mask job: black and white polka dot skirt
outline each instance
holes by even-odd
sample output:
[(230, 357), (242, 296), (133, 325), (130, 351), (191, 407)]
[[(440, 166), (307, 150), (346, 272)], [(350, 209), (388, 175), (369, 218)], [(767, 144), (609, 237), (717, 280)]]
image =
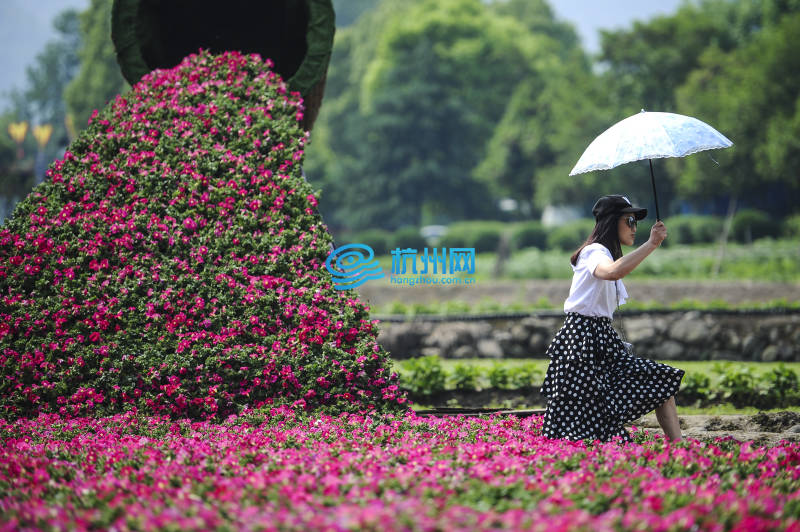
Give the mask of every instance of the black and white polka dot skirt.
[(617, 436), (623, 441), (633, 441), (623, 425), (652, 411), (678, 392), (684, 371), (680, 369), (629, 354), (622, 343), (609, 318), (584, 316), (576, 313), (568, 313), (564, 324), (546, 350), (550, 361), (541, 391), (542, 395), (548, 399), (542, 434), (549, 438), (580, 440), (586, 439), (608, 441)]

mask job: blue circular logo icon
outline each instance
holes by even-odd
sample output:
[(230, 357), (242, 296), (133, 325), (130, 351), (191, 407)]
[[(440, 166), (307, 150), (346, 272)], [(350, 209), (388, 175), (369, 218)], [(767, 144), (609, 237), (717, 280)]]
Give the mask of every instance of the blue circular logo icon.
[(384, 277), (377, 260), (371, 247), (363, 244), (348, 244), (334, 249), (326, 260), (325, 267), (333, 276), (334, 287), (339, 290), (351, 289), (360, 286), (370, 279), (379, 279)]

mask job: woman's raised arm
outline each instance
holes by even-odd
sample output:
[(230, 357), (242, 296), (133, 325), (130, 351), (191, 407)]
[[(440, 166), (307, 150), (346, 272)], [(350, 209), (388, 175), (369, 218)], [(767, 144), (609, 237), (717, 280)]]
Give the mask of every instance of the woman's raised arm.
[(597, 265), (593, 273), (594, 276), (599, 279), (616, 281), (624, 277), (632, 271), (651, 253), (663, 242), (667, 235), (667, 231), (663, 222), (659, 220), (652, 226), (649, 239), (635, 250), (615, 261), (608, 260)]

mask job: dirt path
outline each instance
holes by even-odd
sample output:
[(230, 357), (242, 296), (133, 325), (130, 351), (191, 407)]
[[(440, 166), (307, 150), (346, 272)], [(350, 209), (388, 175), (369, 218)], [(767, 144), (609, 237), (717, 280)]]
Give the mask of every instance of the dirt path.
[[(717, 437), (731, 437), (742, 442), (751, 441), (758, 445), (775, 446), (781, 439), (800, 444), (800, 413), (787, 411), (770, 413), (763, 412), (753, 415), (680, 415), (679, 420), (684, 437), (707, 441)], [(663, 434), (654, 414), (648, 414), (631, 424), (646, 429), (660, 435)]]

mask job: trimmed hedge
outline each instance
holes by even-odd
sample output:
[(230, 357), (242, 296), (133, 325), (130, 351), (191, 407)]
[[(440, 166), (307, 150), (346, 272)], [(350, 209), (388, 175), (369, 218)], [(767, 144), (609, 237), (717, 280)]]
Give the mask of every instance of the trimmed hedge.
[(537, 221), (527, 221), (519, 224), (514, 228), (511, 234), (511, 241), (513, 249), (519, 250), (525, 248), (534, 247), (542, 250), (547, 248), (547, 240), (548, 232), (541, 222)]
[[(679, 216), (670, 217), (665, 220), (669, 234), (668, 241), (672, 244), (705, 244), (717, 242), (722, 232), (724, 221), (721, 217), (706, 215), (677, 215)], [(652, 224), (648, 224), (645, 236), (649, 237), (649, 229)], [(639, 230), (645, 230), (644, 226)]]
[(0, 357), (1, 361), (0, 410), (4, 419), (53, 411), (63, 415), (106, 414), (133, 408), (148, 413), (200, 418), (221, 417), (251, 407), (289, 403), (296, 408), (356, 411), (406, 409), (404, 395), (397, 393), (387, 354), (376, 342), (376, 324), (353, 292), (335, 291), (324, 265), (332, 240), (317, 211), (317, 200), (300, 173), (307, 136), (299, 125), (303, 115), (302, 100), (259, 57), (228, 53), (215, 57), (205, 52), (188, 57), (175, 69), (154, 71), (92, 118), (89, 127), (47, 172), (48, 180), (28, 195), (0, 231)]
[(420, 233), (417, 227), (408, 226), (396, 230), (391, 236), (389, 241), (391, 249), (399, 248), (404, 249), (409, 248), (416, 249), (421, 253), (424, 248), (429, 246), (428, 245)]
[(371, 247), (376, 255), (384, 255), (389, 253), (390, 249), (393, 249), (393, 235), (388, 231), (380, 229), (369, 229), (354, 234), (351, 239), (344, 242), (336, 242), (340, 245), (352, 243), (359, 243), (367, 245)]
[(732, 236), (736, 241), (744, 243), (749, 243), (760, 238), (769, 237), (776, 237), (780, 236), (781, 230), (781, 224), (766, 213), (755, 209), (744, 209), (739, 211), (734, 215), (732, 227)]
[(586, 240), (591, 233), (595, 225), (594, 219), (581, 219), (553, 228), (547, 236), (547, 244), (549, 249), (558, 249), (564, 251), (574, 251)]
[(475, 248), (476, 253), (491, 252), (496, 252), (501, 241), (505, 226), (504, 222), (490, 221), (465, 221), (451, 224), (448, 228), (447, 233), (443, 236), (439, 246), (449, 248), (458, 247)]

